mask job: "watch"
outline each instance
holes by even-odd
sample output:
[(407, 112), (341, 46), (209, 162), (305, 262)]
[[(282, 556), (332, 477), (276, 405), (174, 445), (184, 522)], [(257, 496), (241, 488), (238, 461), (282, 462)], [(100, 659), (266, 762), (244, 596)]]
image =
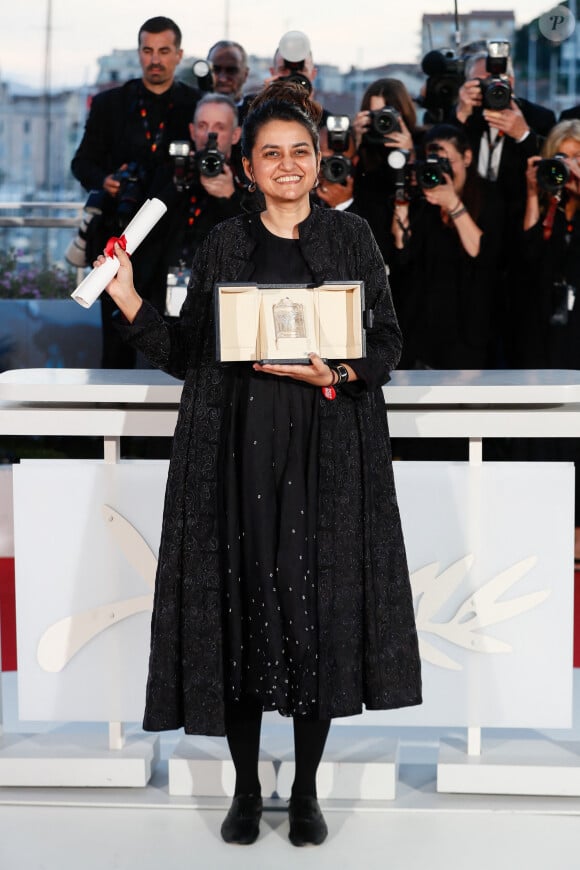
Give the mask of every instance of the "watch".
[(340, 386), (347, 382), (349, 378), (349, 374), (348, 370), (345, 365), (341, 364), (337, 364), (336, 366), (331, 366), (332, 370), (336, 372), (337, 376), (337, 380), (334, 386)]

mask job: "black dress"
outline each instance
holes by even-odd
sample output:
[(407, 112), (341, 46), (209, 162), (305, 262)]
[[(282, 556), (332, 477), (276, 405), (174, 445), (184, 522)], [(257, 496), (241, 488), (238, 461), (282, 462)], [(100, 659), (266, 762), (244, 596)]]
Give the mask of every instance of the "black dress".
[[(231, 400), (225, 422), (223, 469), (225, 602), (227, 651), (225, 660), (226, 686), (231, 701), (246, 695), (258, 700), (265, 709), (276, 709), (284, 715), (317, 718), (318, 684), (318, 627), (316, 549), (316, 525), (318, 490), (318, 389), (296, 380), (255, 372), (250, 363), (236, 366), (232, 375)], [(259, 220), (253, 279), (256, 283), (312, 284), (312, 275), (300, 251), (298, 240), (274, 237)]]

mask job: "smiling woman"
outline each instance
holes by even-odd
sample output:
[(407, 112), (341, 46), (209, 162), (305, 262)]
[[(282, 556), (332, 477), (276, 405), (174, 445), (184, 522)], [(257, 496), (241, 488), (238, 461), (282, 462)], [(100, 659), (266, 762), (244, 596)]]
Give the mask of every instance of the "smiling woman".
[[(289, 807), (290, 839), (294, 845), (321, 844), (328, 830), (316, 798), (316, 774), (332, 718), (360, 713), (363, 707), (385, 709), (421, 703), (420, 662), (405, 552), (395, 492), (382, 387), (400, 357), (401, 341), (383, 261), (367, 224), (356, 215), (309, 204), (319, 167), (318, 108), (298, 85), (276, 81), (255, 99), (244, 124), (243, 143), (246, 171), (265, 196), (266, 210), (226, 220), (209, 235), (194, 260), (188, 294), (178, 322), (168, 324), (135, 291), (130, 260), (118, 245), (115, 251), (122, 266), (108, 289), (130, 324), (124, 327), (128, 340), (158, 366), (185, 380), (182, 405), (173, 447), (156, 586), (144, 728), (154, 731), (183, 727), (189, 733), (225, 734), (236, 769), (235, 795), (221, 832), (226, 842), (250, 844), (258, 837), (262, 805), (258, 757), (262, 711), (275, 710), (294, 719), (296, 770)], [(366, 335), (366, 357), (327, 360), (311, 352), (302, 365), (217, 362), (214, 286), (222, 283), (309, 285), (356, 281), (364, 284), (365, 306), (375, 318)]]

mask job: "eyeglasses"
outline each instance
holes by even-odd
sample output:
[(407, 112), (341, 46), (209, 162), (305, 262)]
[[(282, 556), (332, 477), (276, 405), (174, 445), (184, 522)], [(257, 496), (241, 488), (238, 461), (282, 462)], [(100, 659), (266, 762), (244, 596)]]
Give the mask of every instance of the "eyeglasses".
[(219, 74), (223, 73), (229, 76), (233, 76), (240, 73), (240, 67), (234, 66), (226, 66), (218, 65), (214, 64), (212, 68), (214, 73), (219, 75)]

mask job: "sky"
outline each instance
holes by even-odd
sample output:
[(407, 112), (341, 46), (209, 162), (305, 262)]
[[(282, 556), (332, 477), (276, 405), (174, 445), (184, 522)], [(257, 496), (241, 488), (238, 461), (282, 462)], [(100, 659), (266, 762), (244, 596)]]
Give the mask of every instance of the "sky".
[[(241, 43), (250, 54), (271, 57), (282, 33), (292, 29), (302, 30), (310, 36), (315, 63), (333, 63), (346, 72), (351, 66), (370, 67), (390, 62), (415, 62), (420, 59), (420, 27), (423, 13), (454, 13), (453, 1), (435, 0), (365, 0), (361, 2), (340, 0), (250, 0), (147, 0), (120, 2), (116, 0), (52, 0), (52, 26), (50, 80), (54, 88), (92, 84), (97, 72), (97, 58), (118, 49), (128, 49), (136, 46), (138, 28), (148, 17), (161, 14), (174, 18), (183, 32), (183, 46), (186, 56), (205, 57), (211, 44), (226, 36)], [(47, 8), (50, 0), (2, 0), (0, 7), (0, 78), (40, 88), (44, 83)], [(458, 0), (459, 14), (466, 14), (473, 10), (514, 10), (517, 27), (556, 5), (548, 0), (517, 0), (508, 4), (498, 0), (475, 0), (466, 4)], [(226, 19), (230, 29), (226, 34)]]

